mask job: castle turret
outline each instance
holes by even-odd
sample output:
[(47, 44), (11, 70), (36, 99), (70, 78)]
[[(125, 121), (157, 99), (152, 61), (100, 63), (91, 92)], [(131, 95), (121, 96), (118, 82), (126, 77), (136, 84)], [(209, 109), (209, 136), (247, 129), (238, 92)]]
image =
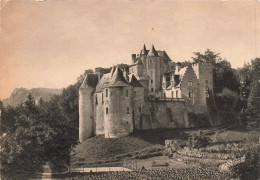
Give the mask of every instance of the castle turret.
[(117, 67), (111, 79), (107, 86), (104, 90), (106, 95), (105, 98), (105, 103), (104, 110), (105, 114), (104, 116), (105, 138), (114, 138), (126, 135), (133, 131), (132, 112), (132, 108), (131, 104), (132, 98), (132, 91), (133, 87), (128, 84), (124, 78), (123, 75), (122, 71)]
[(84, 141), (93, 135), (94, 131), (94, 99), (93, 94), (95, 90), (96, 85), (98, 81), (98, 75), (94, 74), (87, 74), (79, 90), (79, 141), (82, 142)]

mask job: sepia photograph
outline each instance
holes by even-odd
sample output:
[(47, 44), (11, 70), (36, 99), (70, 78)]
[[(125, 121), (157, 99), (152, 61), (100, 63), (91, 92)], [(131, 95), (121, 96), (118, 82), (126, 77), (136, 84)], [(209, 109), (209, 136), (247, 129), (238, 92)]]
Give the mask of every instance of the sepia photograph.
[(260, 0), (69, 0), (0, 0), (0, 180), (183, 180), (260, 180)]

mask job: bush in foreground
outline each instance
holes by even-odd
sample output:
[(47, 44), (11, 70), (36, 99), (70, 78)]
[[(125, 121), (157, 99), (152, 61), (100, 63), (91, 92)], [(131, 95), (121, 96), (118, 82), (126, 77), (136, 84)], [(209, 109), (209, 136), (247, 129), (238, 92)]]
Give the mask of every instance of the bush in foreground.
[(210, 144), (211, 140), (208, 136), (207, 136), (201, 131), (199, 131), (198, 134), (194, 133), (193, 133), (191, 137), (188, 138), (188, 147), (191, 149), (198, 149), (204, 147), (205, 147)]

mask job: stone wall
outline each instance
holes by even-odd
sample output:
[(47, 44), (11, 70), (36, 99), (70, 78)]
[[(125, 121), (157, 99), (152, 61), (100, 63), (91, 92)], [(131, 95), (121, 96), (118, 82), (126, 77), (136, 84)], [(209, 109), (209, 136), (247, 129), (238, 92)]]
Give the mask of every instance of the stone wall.
[(140, 129), (150, 129), (169, 128), (185, 128), (189, 127), (189, 123), (188, 119), (187, 110), (183, 101), (163, 101), (156, 100), (158, 101), (146, 101), (143, 109), (141, 118), (140, 123)]
[[(199, 109), (198, 103), (199, 105), (201, 100), (200, 91), (200, 87), (199, 82), (193, 69), (191, 66), (188, 66), (186, 71), (182, 79), (181, 86), (181, 94), (182, 98), (184, 98), (186, 102), (188, 112), (192, 112), (196, 113), (200, 112), (200, 107)], [(190, 94), (191, 93), (193, 94)]]
[(94, 128), (94, 115), (93, 98), (93, 94), (94, 90), (96, 89), (90, 86), (86, 86), (88, 87), (82, 88), (79, 91), (79, 138), (80, 142), (83, 142), (94, 134), (93, 130)]
[[(127, 135), (133, 131), (132, 106), (133, 90), (132, 92), (133, 87), (129, 86), (130, 87), (118, 87), (108, 88), (109, 92), (109, 96), (105, 98), (105, 102), (104, 106), (105, 110), (104, 119), (104, 127), (105, 137), (108, 138), (114, 138)], [(127, 89), (128, 91), (128, 97), (126, 94)], [(108, 108), (107, 110), (105, 109)]]
[[(104, 134), (104, 113), (105, 109), (104, 105), (105, 101), (105, 92), (101, 92), (101, 93), (96, 93), (95, 96), (95, 102), (97, 99), (97, 103), (96, 101), (94, 106), (95, 108), (95, 124), (96, 130), (95, 134), (97, 135), (102, 134)], [(102, 95), (103, 93), (103, 101), (102, 99)]]

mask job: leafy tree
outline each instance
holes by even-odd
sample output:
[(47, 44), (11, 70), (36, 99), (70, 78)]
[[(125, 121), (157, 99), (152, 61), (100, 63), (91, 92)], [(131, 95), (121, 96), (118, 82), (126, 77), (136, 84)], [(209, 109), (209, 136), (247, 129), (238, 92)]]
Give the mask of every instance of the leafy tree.
[(219, 54), (214, 52), (209, 49), (207, 49), (203, 54), (199, 52), (194, 52), (195, 57), (192, 57), (193, 61), (193, 63), (198, 63), (200, 62), (209, 63), (213, 65), (214, 94), (215, 93), (221, 93), (224, 88), (227, 88), (238, 93), (240, 84), (239, 83), (238, 76), (237, 72), (233, 69), (231, 67), (230, 63), (226, 60), (220, 57)]
[(249, 115), (247, 121), (247, 125), (248, 129), (253, 130), (255, 130), (260, 129), (260, 83), (259, 81), (255, 81), (253, 84), (253, 88), (252, 86), (251, 91), (248, 100), (248, 105)]
[(239, 98), (238, 94), (234, 91), (229, 90), (231, 89), (225, 88), (224, 88), (221, 93), (219, 93), (215, 95), (215, 99), (216, 103), (219, 108), (219, 109), (229, 111), (234, 111), (236, 108)]
[(0, 109), (1, 111), (4, 107), (3, 103), (0, 99)]
[[(37, 110), (30, 95), (24, 105), (16, 108), (10, 108), (4, 111), (4, 115), (6, 111), (9, 116), (4, 116), (4, 120), (3, 123), (6, 127), (4, 132), (5, 136), (0, 139), (2, 149), (0, 153), (4, 172), (13, 173), (17, 171), (28, 172), (37, 172), (41, 170), (40, 168), (42, 164), (46, 161), (44, 146), (49, 143), (53, 140), (52, 138), (55, 133), (51, 127), (46, 123), (47, 115)], [(8, 117), (12, 119), (13, 124), (4, 124), (8, 121)], [(10, 113), (15, 112), (12, 114)]]

